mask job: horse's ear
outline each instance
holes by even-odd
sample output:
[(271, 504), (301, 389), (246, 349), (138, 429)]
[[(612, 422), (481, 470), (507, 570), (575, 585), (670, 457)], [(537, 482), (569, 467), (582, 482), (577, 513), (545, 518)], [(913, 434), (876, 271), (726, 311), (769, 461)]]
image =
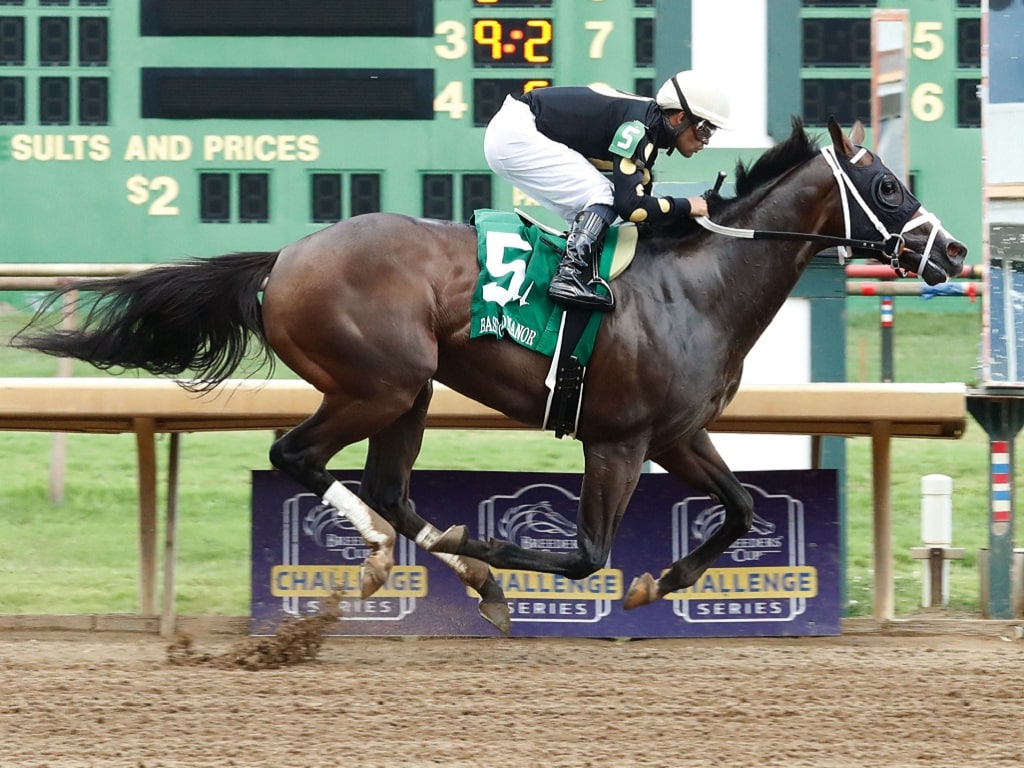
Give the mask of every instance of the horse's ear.
[[(841, 153), (847, 157), (852, 157), (855, 151), (854, 146), (844, 133), (841, 127), (834, 117), (830, 117), (828, 121), (828, 129), (834, 146), (837, 153)], [(858, 122), (851, 133), (852, 134), (856, 133)], [(861, 125), (861, 138), (863, 138), (863, 128)]]
[(865, 136), (865, 130), (863, 124), (860, 120), (857, 120), (852, 127), (849, 136), (850, 139), (853, 144), (859, 146), (863, 144)]

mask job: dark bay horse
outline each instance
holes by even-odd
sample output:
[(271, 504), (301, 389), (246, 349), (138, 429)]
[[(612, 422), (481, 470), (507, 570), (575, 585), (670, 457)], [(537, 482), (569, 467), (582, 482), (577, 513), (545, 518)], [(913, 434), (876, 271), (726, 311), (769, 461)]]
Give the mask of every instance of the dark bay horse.
[[(273, 444), (271, 463), (353, 521), (371, 548), (360, 578), (364, 598), (382, 585), (391, 566), (395, 529), (446, 561), (480, 596), (483, 616), (507, 632), (510, 620), (505, 598), (487, 566), (544, 571), (581, 579), (603, 566), (645, 460), (653, 460), (677, 477), (721, 501), (725, 521), (713, 535), (656, 579), (648, 573), (634, 579), (624, 603), (630, 609), (691, 585), (732, 542), (749, 529), (754, 515), (752, 499), (716, 451), (706, 430), (737, 392), (745, 356), (773, 318), (824, 240), (878, 246), (875, 256), (937, 284), (960, 272), (966, 251), (871, 152), (857, 146), (864, 138), (859, 123), (847, 138), (833, 120), (828, 141), (820, 148), (795, 119), (791, 136), (751, 164), (737, 166), (736, 198), (711, 200), (711, 218), (746, 240), (703, 231), (641, 239), (635, 263), (614, 283), (618, 308), (604, 319), (588, 371), (577, 432), (586, 460), (579, 505), (577, 550), (557, 553), (523, 549), (506, 541), (472, 539), (463, 525), (442, 532), (415, 514), (409, 499), (409, 475), (420, 448), (434, 380), (529, 425), (541, 426), (548, 394), (544, 382), (550, 360), (507, 340), (470, 337), (470, 301), (479, 275), (475, 229), (465, 225), (376, 213), (345, 220), (274, 252), (244, 253), (172, 263), (120, 278), (80, 281), (63, 290), (88, 290), (91, 300), (79, 331), (53, 329), (41, 313), (12, 340), (17, 346), (79, 358), (102, 368), (141, 369), (160, 375), (193, 376), (189, 388), (210, 390), (235, 372), (253, 342), (271, 362), (274, 354), (324, 395), (316, 413)], [(343, 447), (369, 437), (369, 451), (358, 496), (337, 482), (325, 466)]]

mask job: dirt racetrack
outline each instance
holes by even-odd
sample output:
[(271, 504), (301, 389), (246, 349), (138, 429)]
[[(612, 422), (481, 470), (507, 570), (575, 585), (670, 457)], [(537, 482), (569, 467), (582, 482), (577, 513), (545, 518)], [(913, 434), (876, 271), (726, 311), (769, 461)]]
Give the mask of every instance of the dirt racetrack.
[[(0, 766), (24, 768), (107, 768), (393, 766), (494, 766), (504, 768), (683, 766), (729, 768), (772, 766), (950, 766), (978, 768), (1024, 765), (1024, 640), (1011, 637), (951, 634), (907, 637), (860, 635), (815, 639), (603, 641), (599, 640), (329, 639), (315, 662), (303, 666), (257, 671), (169, 664), (166, 643), (155, 636), (105, 633), (0, 632)], [(199, 646), (215, 652), (238, 639), (196, 639)]]

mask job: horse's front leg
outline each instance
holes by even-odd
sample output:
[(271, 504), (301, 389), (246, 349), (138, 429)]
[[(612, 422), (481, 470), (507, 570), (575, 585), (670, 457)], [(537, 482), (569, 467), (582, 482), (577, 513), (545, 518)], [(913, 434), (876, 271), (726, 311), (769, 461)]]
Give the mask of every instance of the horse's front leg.
[(637, 484), (643, 463), (644, 445), (637, 441), (625, 443), (584, 443), (585, 468), (577, 514), (577, 550), (570, 552), (554, 552), (524, 548), (509, 542), (495, 539), (485, 541), (469, 538), (466, 526), (453, 526), (431, 545), (432, 551), (448, 552), (481, 560), (499, 568), (556, 573), (572, 579), (582, 579), (594, 573), (605, 564), (609, 556), (613, 540), (629, 500)]
[[(375, 509), (402, 534), (430, 551), (430, 544), (443, 536), (439, 530), (416, 513), (409, 499), (409, 484), (412, 468), (421, 448), (427, 412), (432, 393), (432, 386), (429, 382), (419, 394), (412, 408), (389, 426), (371, 437), (359, 494), (362, 500)], [(432, 552), (453, 570), (462, 582), (480, 595), (479, 611), (486, 620), (506, 634), (511, 630), (511, 620), (507, 600), (486, 563), (458, 555)]]
[(714, 446), (706, 430), (700, 430), (689, 443), (680, 444), (652, 458), (674, 476), (717, 498), (726, 510), (722, 526), (697, 548), (675, 563), (657, 580), (647, 572), (633, 580), (623, 606), (628, 609), (648, 604), (670, 593), (693, 585), (714, 561), (737, 539), (750, 529), (753, 518), (753, 502), (750, 495), (725, 463)]

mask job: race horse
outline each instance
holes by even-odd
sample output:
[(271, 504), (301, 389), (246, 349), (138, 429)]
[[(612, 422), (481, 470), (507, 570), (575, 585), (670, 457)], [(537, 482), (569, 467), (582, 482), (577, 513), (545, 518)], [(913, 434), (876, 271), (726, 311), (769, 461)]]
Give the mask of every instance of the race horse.
[[(623, 604), (633, 609), (693, 584), (720, 554), (752, 525), (753, 500), (720, 456), (706, 432), (738, 390), (745, 357), (782, 305), (811, 259), (827, 245), (850, 247), (936, 285), (960, 273), (966, 252), (875, 155), (862, 147), (864, 128), (857, 122), (847, 137), (833, 120), (821, 145), (794, 117), (792, 134), (750, 164), (737, 164), (734, 197), (709, 196), (711, 231), (653, 232), (639, 240), (635, 262), (613, 283), (617, 308), (603, 318), (591, 357), (575, 437), (583, 444), (584, 468), (577, 515), (577, 548), (567, 552), (527, 550), (504, 540), (475, 540), (463, 524), (441, 531), (417, 515), (409, 498), (410, 473), (420, 449), (434, 380), (528, 425), (540, 427), (549, 393), (544, 382), (551, 360), (539, 353), (494, 337), (470, 338), (470, 304), (480, 273), (474, 227), (380, 212), (343, 220), (274, 252), (248, 252), (174, 262), (121, 277), (77, 281), (55, 293), (12, 342), (16, 346), (84, 360), (104, 369), (134, 369), (178, 377), (187, 388), (206, 392), (224, 381), (253, 353), (273, 365), (274, 355), (323, 394), (317, 412), (275, 441), (269, 452), (273, 465), (350, 519), (367, 542), (369, 552), (359, 575), (364, 598), (387, 581), (396, 530), (442, 559), (479, 595), (482, 616), (507, 633), (511, 624), (507, 602), (489, 567), (543, 571), (581, 580), (603, 566), (646, 459), (718, 500), (724, 509), (724, 523), (699, 546), (655, 577), (647, 573), (633, 579)], [(336, 481), (326, 465), (343, 447), (368, 438), (368, 454), (358, 494)], [(62, 293), (85, 291), (86, 308), (78, 330), (56, 329), (49, 309)]]

